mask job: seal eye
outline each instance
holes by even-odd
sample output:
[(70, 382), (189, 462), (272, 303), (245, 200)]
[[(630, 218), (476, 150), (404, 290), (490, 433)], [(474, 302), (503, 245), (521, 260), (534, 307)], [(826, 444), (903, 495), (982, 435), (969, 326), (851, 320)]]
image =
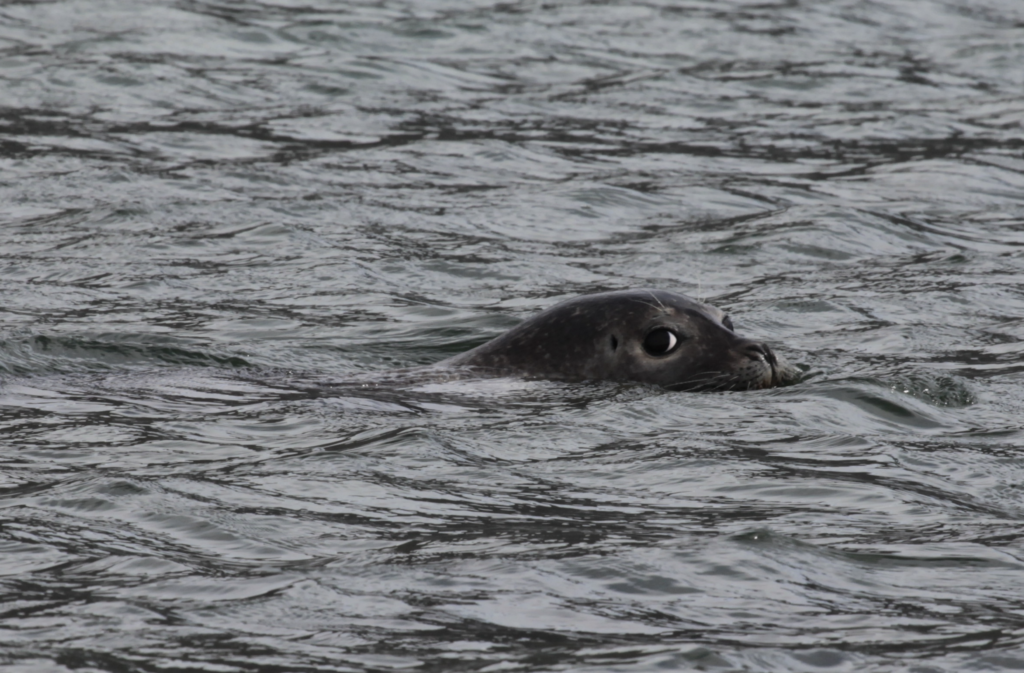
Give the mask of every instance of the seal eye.
[(722, 325), (731, 331), (734, 331), (734, 326), (732, 321), (729, 316), (725, 316), (722, 320)]
[(666, 355), (676, 347), (678, 340), (675, 334), (667, 328), (657, 328), (648, 333), (643, 342), (643, 348), (649, 355), (656, 356)]

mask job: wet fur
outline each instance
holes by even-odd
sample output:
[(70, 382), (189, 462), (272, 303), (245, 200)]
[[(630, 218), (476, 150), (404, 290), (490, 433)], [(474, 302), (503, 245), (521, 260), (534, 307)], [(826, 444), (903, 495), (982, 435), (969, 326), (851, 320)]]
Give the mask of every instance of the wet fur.
[[(748, 390), (772, 387), (794, 380), (796, 372), (764, 344), (737, 335), (723, 324), (723, 311), (683, 295), (659, 290), (628, 290), (580, 296), (562, 302), (529, 319), (495, 339), (472, 350), (438, 363), (437, 367), (467, 369), (480, 376), (507, 376), (568, 381), (608, 380), (650, 383), (674, 390)], [(668, 355), (650, 356), (641, 346), (646, 335), (661, 326), (673, 331), (680, 343)]]

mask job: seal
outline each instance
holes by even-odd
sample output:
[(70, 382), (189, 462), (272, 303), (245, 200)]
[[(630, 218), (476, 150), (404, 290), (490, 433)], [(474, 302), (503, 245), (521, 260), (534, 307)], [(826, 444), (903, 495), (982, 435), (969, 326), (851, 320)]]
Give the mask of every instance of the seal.
[(654, 289), (604, 292), (568, 299), (544, 311), (485, 344), (441, 362), (437, 366), (471, 369), (474, 376), (507, 376), (575, 382), (603, 380), (654, 384), (672, 390), (705, 391), (764, 389), (793, 381), (798, 371), (783, 361), (765, 343), (741, 337), (734, 332), (731, 319), (720, 309), (676, 293)]

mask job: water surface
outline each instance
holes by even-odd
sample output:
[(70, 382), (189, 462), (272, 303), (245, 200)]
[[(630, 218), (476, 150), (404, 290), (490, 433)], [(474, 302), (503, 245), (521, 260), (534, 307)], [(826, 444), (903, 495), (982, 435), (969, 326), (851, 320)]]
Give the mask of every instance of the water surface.
[[(63, 0), (0, 6), (0, 663), (12, 671), (503, 671), (988, 671), (1024, 668), (1024, 380), (1024, 6), (1011, 0), (781, 3), (154, 2)], [(687, 394), (640, 386), (492, 380), (362, 388), (335, 383), (440, 360), (479, 344), (564, 297), (627, 287), (658, 287), (704, 298), (730, 312), (740, 333), (767, 341), (807, 371), (801, 384), (767, 391)]]

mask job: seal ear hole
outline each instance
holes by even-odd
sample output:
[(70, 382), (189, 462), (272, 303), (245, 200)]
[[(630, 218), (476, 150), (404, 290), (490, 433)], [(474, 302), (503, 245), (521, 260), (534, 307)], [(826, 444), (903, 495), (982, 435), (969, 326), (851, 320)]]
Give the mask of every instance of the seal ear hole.
[(612, 335), (610, 339), (610, 342), (612, 351), (616, 351), (618, 346), (618, 340), (616, 336)]
[(649, 355), (656, 356), (666, 355), (675, 349), (678, 344), (678, 338), (672, 331), (666, 328), (656, 328), (647, 334), (643, 342), (643, 348)]

